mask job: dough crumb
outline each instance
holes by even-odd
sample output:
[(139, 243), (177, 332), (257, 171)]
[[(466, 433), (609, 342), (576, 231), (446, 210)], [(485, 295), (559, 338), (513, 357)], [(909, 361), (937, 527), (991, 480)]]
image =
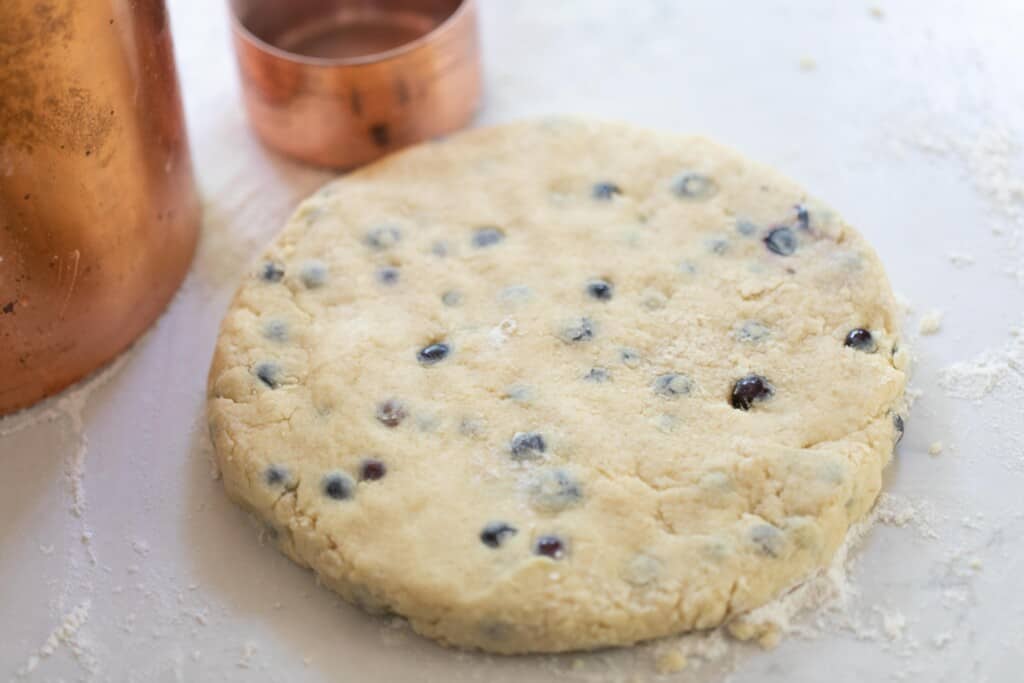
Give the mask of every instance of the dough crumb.
[(251, 641), (248, 641), (243, 644), (241, 656), (237, 663), (237, 667), (246, 669), (250, 668), (252, 664), (252, 659), (257, 651), (257, 646), (255, 642)]
[(935, 441), (929, 445), (928, 449), (928, 453), (934, 456), (943, 452), (944, 446), (941, 441)]
[(788, 627), (791, 614), (785, 614), (782, 619), (777, 615), (768, 614), (763, 608), (754, 612), (761, 612), (755, 616), (751, 613), (729, 623), (728, 628), (729, 634), (738, 640), (744, 641), (755, 640), (762, 649), (769, 650), (777, 646), (781, 640), (783, 627)]
[(657, 658), (656, 663), (656, 669), (658, 673), (663, 675), (667, 674), (676, 673), (686, 668), (688, 662), (686, 657), (678, 650), (673, 649), (661, 653)]
[(898, 640), (902, 639), (906, 625), (906, 618), (901, 612), (882, 612), (882, 619), (884, 634), (891, 640)]
[(969, 254), (958, 252), (950, 252), (948, 255), (948, 260), (954, 267), (961, 268), (965, 268), (974, 265), (976, 261), (975, 257)]
[(923, 335), (932, 335), (936, 334), (941, 330), (944, 312), (938, 309), (933, 309), (926, 312), (921, 319), (919, 325), (919, 332)]
[(808, 72), (814, 71), (817, 67), (817, 63), (815, 59), (811, 57), (807, 56), (802, 56), (799, 61), (799, 67), (801, 71)]
[(884, 10), (880, 6), (874, 5), (869, 8), (869, 15), (874, 19), (879, 21), (884, 20), (885, 16)]

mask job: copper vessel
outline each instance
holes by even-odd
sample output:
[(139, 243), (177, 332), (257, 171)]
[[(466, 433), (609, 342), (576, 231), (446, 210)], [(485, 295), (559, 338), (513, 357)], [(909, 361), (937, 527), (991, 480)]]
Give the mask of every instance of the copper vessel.
[(234, 40), (250, 122), (265, 144), (285, 154), (318, 165), (347, 168), (363, 164), (406, 145), (446, 134), (466, 125), (476, 112), (480, 99), (480, 65), (475, 0), (230, 0)]
[(167, 304), (187, 271), (197, 238), (199, 210), (190, 161), (166, 12), (162, 0), (2, 0), (0, 7), (0, 414), (19, 409), (72, 383), (115, 356), (151, 324)]

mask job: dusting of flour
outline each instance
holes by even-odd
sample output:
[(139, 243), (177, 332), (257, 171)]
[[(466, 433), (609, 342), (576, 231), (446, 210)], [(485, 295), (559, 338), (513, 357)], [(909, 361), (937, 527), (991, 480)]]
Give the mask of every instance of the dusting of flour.
[(939, 385), (950, 397), (978, 401), (998, 388), (1005, 387), (1013, 391), (1016, 396), (1024, 398), (1024, 324), (1011, 330), (1009, 341), (1001, 347), (985, 350), (969, 361), (957, 362), (939, 371)]

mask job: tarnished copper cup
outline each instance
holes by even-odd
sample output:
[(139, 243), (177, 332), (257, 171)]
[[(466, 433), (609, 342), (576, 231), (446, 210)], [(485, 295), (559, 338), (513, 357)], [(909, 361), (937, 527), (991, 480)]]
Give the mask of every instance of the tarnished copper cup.
[(169, 302), (189, 267), (198, 234), (200, 208), (192, 173), (164, 0), (0, 0), (0, 415), (18, 409), (59, 390), (113, 358), (151, 324)]
[(318, 165), (345, 169), (363, 164), (401, 147), (452, 132), (468, 124), (479, 106), (481, 84), (476, 8), (474, 0), (230, 0), (234, 38), (247, 110), (252, 126), (266, 145), (289, 156)]

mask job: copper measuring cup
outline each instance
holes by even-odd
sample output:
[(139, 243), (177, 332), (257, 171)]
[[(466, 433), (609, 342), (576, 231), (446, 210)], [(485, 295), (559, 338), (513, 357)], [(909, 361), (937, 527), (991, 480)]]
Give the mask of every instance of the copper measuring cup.
[(1, 0), (0, 5), (0, 415), (28, 405), (72, 383), (119, 353), (153, 322), (167, 304), (187, 271), (197, 238), (199, 216), (164, 0)]
[(230, 0), (234, 41), (250, 123), (266, 145), (282, 153), (318, 165), (345, 169), (363, 164), (406, 145), (446, 134), (467, 125), (480, 103), (480, 67), (475, 0)]

